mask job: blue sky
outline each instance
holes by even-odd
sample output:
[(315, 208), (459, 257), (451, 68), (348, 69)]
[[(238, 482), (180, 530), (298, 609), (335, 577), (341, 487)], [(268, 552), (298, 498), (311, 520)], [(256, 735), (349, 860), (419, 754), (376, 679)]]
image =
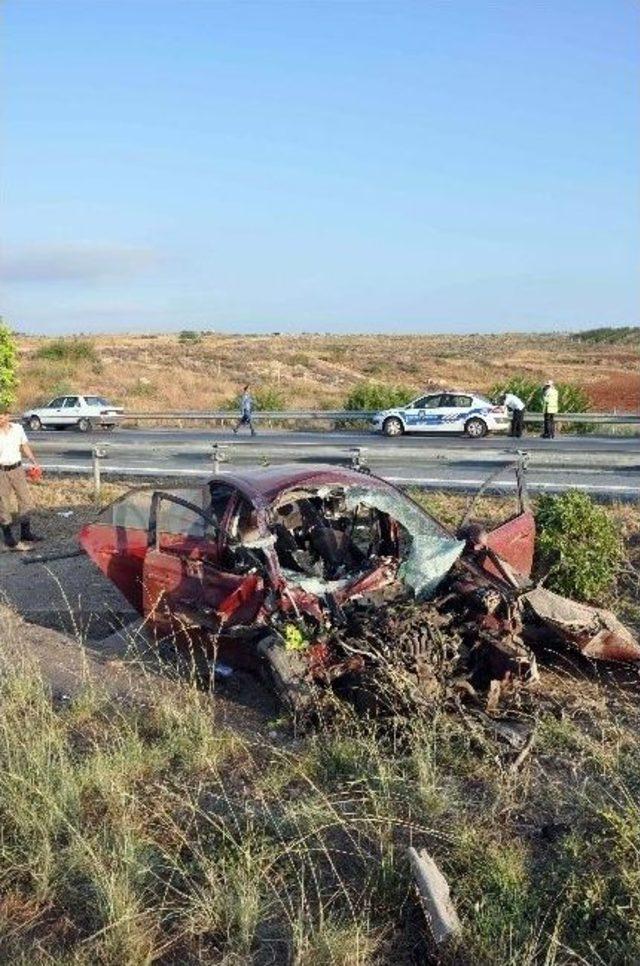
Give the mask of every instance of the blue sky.
[(638, 254), (640, 247), (639, 137), (640, 13), (635, 0), (353, 0), (200, 2), (196, 0), (5, 0), (3, 19), (4, 154), (3, 313), (20, 330), (47, 332), (212, 328), (243, 331), (464, 331), (545, 330), (637, 321), (639, 309)]

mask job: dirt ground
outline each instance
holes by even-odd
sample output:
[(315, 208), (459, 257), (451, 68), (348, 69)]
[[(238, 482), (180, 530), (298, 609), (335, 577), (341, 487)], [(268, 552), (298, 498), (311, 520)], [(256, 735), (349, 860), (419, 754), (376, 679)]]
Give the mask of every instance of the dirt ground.
[[(82, 480), (59, 478), (46, 480), (35, 490), (38, 509), (34, 517), (35, 529), (47, 539), (30, 554), (20, 554), (0, 548), (0, 645), (18, 635), (24, 646), (36, 655), (55, 692), (71, 693), (80, 687), (87, 670), (102, 683), (108, 682), (116, 695), (172, 679), (172, 667), (159, 660), (155, 650), (149, 650), (144, 636), (134, 633), (139, 616), (119, 592), (82, 553), (43, 563), (31, 562), (40, 555), (75, 554), (78, 548), (76, 536), (82, 525), (94, 519), (99, 511), (93, 506), (91, 483)], [(257, 679), (237, 671), (230, 679), (216, 683), (216, 706), (222, 718), (241, 731), (262, 731), (279, 712), (272, 698)], [(636, 508), (621, 504), (613, 509), (624, 534), (629, 553), (625, 582), (628, 592), (610, 605), (633, 627), (640, 629), (640, 611), (636, 603), (640, 546), (640, 519)], [(412, 492), (413, 496), (444, 522), (451, 524), (458, 520), (468, 498), (462, 495)], [(495, 523), (513, 510), (512, 499), (484, 498), (477, 506), (482, 519)], [(128, 480), (106, 484), (103, 495), (104, 506), (131, 488)], [(586, 668), (586, 661), (579, 674), (605, 676), (610, 672)], [(615, 674), (618, 684), (630, 676), (624, 672)], [(573, 674), (576, 670), (574, 656), (569, 656)]]
[(243, 383), (250, 381), (256, 393), (271, 393), (271, 408), (340, 408), (355, 385), (367, 380), (403, 386), (412, 393), (432, 387), (457, 387), (487, 392), (494, 383), (515, 375), (577, 383), (587, 390), (595, 409), (636, 411), (640, 403), (640, 343), (632, 340), (625, 344), (585, 343), (566, 335), (481, 335), (367, 336), (292, 335), (243, 336), (206, 333), (196, 342), (180, 342), (177, 334), (98, 336), (90, 342), (91, 357), (76, 359), (43, 359), (38, 356), (47, 340), (23, 337), (19, 339), (20, 367), (19, 407), (47, 401), (54, 394), (76, 391), (103, 394), (130, 410), (145, 411), (219, 408), (230, 406)]
[[(29, 554), (19, 554), (0, 547), (0, 647), (15, 646), (17, 642), (37, 660), (55, 695), (75, 695), (90, 677), (119, 699), (130, 696), (143, 700), (148, 689), (168, 685), (175, 676), (174, 668), (148, 646), (144, 633), (139, 633), (139, 616), (120, 593), (83, 554), (41, 563), (33, 561), (38, 556), (73, 553), (78, 549), (76, 535), (83, 524), (95, 518), (97, 510), (92, 506), (90, 486), (83, 481), (48, 481), (37, 489), (38, 510), (34, 517), (34, 529), (47, 539)], [(214, 681), (217, 719), (239, 731), (255, 734), (267, 729), (277, 710), (271, 695), (252, 676), (236, 671), (230, 679)], [(129, 483), (117, 483), (104, 488), (105, 504), (129, 488)]]
[[(54, 695), (54, 715), (46, 687), (36, 703), (31, 672), (8, 687), (2, 714), (3, 784), (0, 963), (214, 963), (479, 963), (638, 962), (640, 923), (638, 916), (638, 670), (594, 665), (572, 652), (548, 653), (541, 662), (540, 706), (533, 715), (527, 703), (517, 718), (534, 726), (526, 757), (467, 713), (439, 712), (429, 722), (414, 716), (405, 732), (374, 730), (369, 722), (348, 712), (303, 737), (294, 735), (257, 679), (238, 673), (214, 686), (212, 701), (192, 701), (195, 693), (136, 635), (129, 606), (84, 556), (28, 565), (16, 552), (0, 552), (0, 619), (0, 654), (37, 662)], [(404, 858), (408, 844), (429, 849), (447, 879), (465, 931), (460, 957), (435, 954)], [(88, 482), (50, 478), (38, 488), (36, 526), (47, 538), (43, 551), (73, 551), (77, 529), (95, 515)], [(640, 515), (629, 505), (615, 509), (630, 551), (629, 580), (640, 574)], [(431, 510), (449, 522), (459, 519), (465, 497), (439, 493), (421, 496)], [(273, 910), (292, 909), (291, 922), (307, 924), (312, 933), (297, 945), (274, 917)], [(101, 917), (86, 924), (96, 895), (106, 896)], [(179, 891), (158, 876), (158, 870), (180, 871)], [(487, 497), (482, 514), (498, 514), (505, 506)], [(111, 484), (104, 497), (117, 497), (129, 484)], [(78, 877), (78, 856), (88, 859)]]

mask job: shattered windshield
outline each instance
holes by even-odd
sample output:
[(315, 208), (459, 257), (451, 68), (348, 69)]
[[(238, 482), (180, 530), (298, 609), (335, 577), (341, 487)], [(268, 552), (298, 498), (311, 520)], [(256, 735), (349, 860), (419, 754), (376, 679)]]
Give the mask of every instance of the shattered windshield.
[(272, 528), (276, 540), (275, 547), (283, 573), (288, 581), (316, 594), (337, 592), (353, 582), (360, 576), (383, 564), (394, 568), (394, 575), (419, 598), (433, 593), (462, 551), (464, 543), (453, 538), (435, 521), (399, 493), (362, 486), (327, 486), (287, 492), (274, 509)]
[(414, 504), (399, 494), (362, 488), (353, 488), (347, 493), (346, 504), (350, 509), (361, 505), (374, 508), (390, 517), (403, 527), (409, 539), (409, 545), (399, 565), (398, 577), (413, 590), (417, 597), (426, 597), (432, 594), (462, 552), (464, 543), (446, 534), (441, 527)]

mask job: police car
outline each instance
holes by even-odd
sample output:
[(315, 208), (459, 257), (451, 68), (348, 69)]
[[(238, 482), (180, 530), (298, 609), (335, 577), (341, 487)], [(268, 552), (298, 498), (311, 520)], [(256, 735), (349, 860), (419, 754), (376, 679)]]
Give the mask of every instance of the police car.
[(443, 390), (421, 396), (403, 406), (376, 413), (372, 420), (373, 427), (388, 436), (393, 437), (412, 432), (444, 432), (463, 433), (474, 439), (482, 438), (489, 432), (506, 432), (511, 424), (506, 406), (496, 405), (484, 397), (458, 390)]

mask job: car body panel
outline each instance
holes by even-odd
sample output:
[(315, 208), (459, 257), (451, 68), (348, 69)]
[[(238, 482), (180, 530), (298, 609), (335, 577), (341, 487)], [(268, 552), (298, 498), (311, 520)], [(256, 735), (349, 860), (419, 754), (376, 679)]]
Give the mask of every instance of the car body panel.
[[(239, 500), (254, 510), (258, 540), (273, 539), (270, 529), (275, 505), (287, 494), (304, 492), (307, 487), (366, 487), (416, 506), (390, 484), (378, 478), (330, 466), (305, 468), (295, 465), (245, 471), (241, 474), (225, 474), (202, 488), (185, 488), (193, 515), (206, 512), (207, 498), (222, 485), (236, 492), (218, 522), (218, 540), (204, 540), (202, 534), (186, 532), (189, 508), (181, 506), (180, 513), (166, 520), (156, 511), (157, 520), (153, 521), (154, 501), (160, 491), (140, 489), (133, 491), (110, 506), (101, 519), (84, 527), (79, 534), (80, 544), (100, 569), (119, 588), (138, 611), (164, 625), (163, 608), (183, 610), (187, 603), (210, 610), (207, 626), (211, 628), (223, 623), (227, 629), (247, 620), (260, 621), (268, 590), (275, 592), (283, 611), (308, 610), (318, 614), (317, 596), (298, 585), (288, 585), (277, 556), (271, 545), (263, 548), (264, 580), (256, 582), (225, 570), (225, 558), (233, 541), (234, 512), (238, 512)], [(336, 589), (335, 598), (339, 603), (390, 582), (392, 569), (383, 559), (360, 572)], [(451, 542), (450, 532), (423, 510), (417, 508), (437, 536)], [(161, 494), (161, 504), (177, 499), (176, 491)]]
[[(451, 543), (454, 534), (385, 480), (355, 471), (328, 466), (305, 468), (295, 465), (252, 470), (220, 476), (202, 488), (189, 487), (179, 491), (136, 490), (112, 504), (103, 518), (82, 528), (79, 541), (90, 557), (138, 610), (167, 630), (171, 622), (166, 612), (206, 611), (208, 629), (264, 620), (266, 601), (270, 589), (276, 595), (279, 607), (285, 612), (305, 611), (320, 619), (322, 611), (318, 594), (304, 588), (314, 585), (313, 577), (290, 583), (272, 545), (263, 547), (264, 575), (259, 581), (254, 575), (229, 572), (226, 562), (233, 539), (233, 528), (240, 501), (251, 507), (255, 515), (257, 541), (274, 540), (270, 528), (278, 505), (317, 487), (365, 487), (383, 498), (400, 499), (426, 521), (436, 540)], [(332, 595), (339, 606), (352, 598), (386, 587), (396, 579), (397, 563), (383, 556), (332, 587)], [(514, 568), (522, 561), (530, 566), (533, 540), (529, 517), (519, 517), (509, 523), (508, 534), (495, 538)], [(233, 492), (217, 524), (217, 538), (204, 537), (205, 521), (199, 532), (192, 521), (205, 512), (209, 497), (222, 485)], [(171, 507), (169, 516), (158, 510), (158, 505)], [(521, 547), (530, 539), (531, 551), (528, 555)], [(391, 528), (389, 540), (398, 539)], [(509, 552), (517, 544), (517, 555)]]
[[(532, 571), (533, 565), (535, 541), (535, 519), (531, 511), (525, 511), (502, 524), (490, 532), (487, 537), (487, 546), (519, 574), (529, 577)], [(485, 565), (491, 573), (499, 573), (489, 560)]]
[[(134, 490), (110, 506), (102, 517), (82, 529), (78, 540), (88, 555), (144, 617), (157, 636), (203, 645), (206, 652), (246, 668), (260, 665), (263, 645), (289, 623), (295, 628), (311, 621), (316, 629), (304, 654), (309, 673), (325, 680), (345, 672), (348, 662), (333, 663), (322, 628), (330, 628), (354, 601), (380, 608), (398, 592), (406, 597), (410, 585), (404, 568), (422, 539), (443, 551), (444, 598), (458, 595), (462, 607), (474, 608), (480, 600), (503, 600), (509, 616), (497, 616), (491, 607), (476, 611), (477, 633), (496, 634), (496, 654), (513, 645), (527, 619), (526, 633), (540, 633), (541, 627), (588, 657), (609, 660), (640, 660), (640, 642), (610, 613), (566, 600), (531, 584), (536, 522), (527, 505), (522, 466), (518, 472), (518, 512), (488, 532), (479, 522), (468, 522), (469, 507), (457, 536), (399, 490), (382, 479), (350, 469), (292, 465), (219, 475), (203, 486), (169, 490)], [(333, 535), (333, 550), (321, 557), (323, 572), (314, 577), (300, 558)], [(326, 573), (327, 565), (338, 566), (337, 574)], [(293, 572), (289, 557), (301, 565)], [(451, 545), (461, 548), (450, 555)], [(303, 541), (301, 550), (294, 536)]]

